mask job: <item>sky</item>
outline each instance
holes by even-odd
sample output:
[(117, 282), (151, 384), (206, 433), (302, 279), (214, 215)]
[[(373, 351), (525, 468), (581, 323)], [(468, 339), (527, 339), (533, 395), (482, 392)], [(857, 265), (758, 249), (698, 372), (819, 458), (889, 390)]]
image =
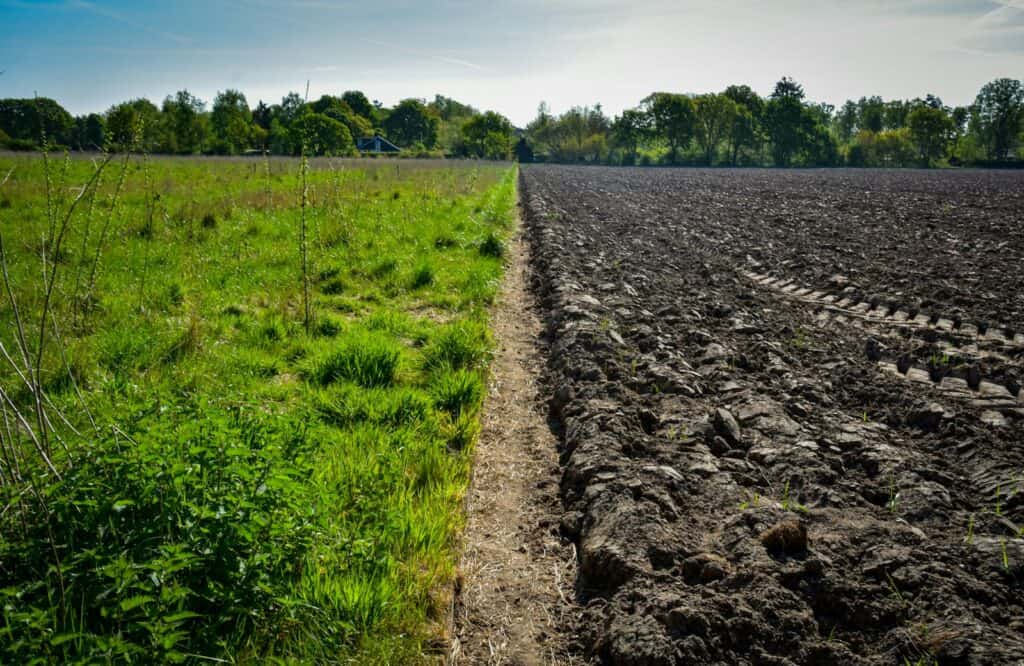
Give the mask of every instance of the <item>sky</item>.
[(541, 100), (556, 114), (573, 106), (600, 103), (610, 115), (635, 105), (652, 91), (695, 93), (720, 91), (730, 84), (746, 84), (766, 95), (783, 74), (802, 83), (809, 99), (838, 104), (873, 93), (888, 99), (938, 94), (948, 105), (970, 104), (983, 84), (998, 77), (1024, 78), (1024, 0), (631, 0), (358, 0), (173, 0), (0, 0), (0, 97), (51, 96), (75, 114), (102, 111), (121, 101), (144, 96), (156, 102), (183, 88), (210, 102), (224, 88), (240, 89), (253, 107), (259, 99), (274, 103), (291, 90), (304, 94), (308, 80), (310, 98), (357, 88), (388, 106), (406, 97), (430, 98), (439, 93), (485, 110), (498, 110), (521, 127), (534, 117)]

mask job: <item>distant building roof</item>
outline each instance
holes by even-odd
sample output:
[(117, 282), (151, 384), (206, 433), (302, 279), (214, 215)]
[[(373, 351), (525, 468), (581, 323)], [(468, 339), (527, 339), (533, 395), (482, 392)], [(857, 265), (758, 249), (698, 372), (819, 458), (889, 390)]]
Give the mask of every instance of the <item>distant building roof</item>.
[(400, 148), (380, 135), (376, 135), (372, 137), (366, 137), (358, 139), (356, 143), (356, 147), (359, 152), (370, 153), (394, 153), (401, 152)]

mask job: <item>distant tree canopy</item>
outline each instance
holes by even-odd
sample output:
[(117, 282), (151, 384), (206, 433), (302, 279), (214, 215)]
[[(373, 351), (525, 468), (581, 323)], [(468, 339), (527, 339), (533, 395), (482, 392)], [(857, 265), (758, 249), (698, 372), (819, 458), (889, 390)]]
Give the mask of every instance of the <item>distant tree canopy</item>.
[(120, 150), (137, 150), (152, 151), (157, 149), (161, 130), (160, 123), (160, 111), (153, 103), (146, 99), (137, 99), (113, 106), (106, 114), (107, 138), (113, 148)]
[(640, 103), (650, 117), (654, 134), (668, 143), (668, 163), (677, 164), (680, 149), (686, 146), (693, 136), (695, 120), (694, 104), (691, 98), (678, 94), (660, 92), (651, 94)]
[(25, 141), (41, 143), (44, 136), (46, 141), (59, 144), (68, 144), (74, 124), (72, 116), (55, 101), (47, 98), (38, 98), (34, 99), (0, 99), (0, 129), (12, 140)]
[(472, 156), (489, 159), (502, 160), (509, 159), (512, 147), (512, 136), (513, 128), (511, 123), (508, 119), (493, 111), (489, 111), (483, 114), (474, 116), (464, 123), (462, 127), (462, 132), (466, 153)]
[(712, 164), (717, 150), (727, 133), (732, 128), (734, 119), (739, 112), (738, 104), (725, 94), (716, 94), (712, 93), (698, 96), (693, 99), (695, 124), (695, 137), (704, 154), (705, 162), (708, 166)]
[(359, 114), (342, 98), (325, 95), (308, 106), (315, 112), (322, 114), (343, 124), (347, 129), (352, 139), (370, 136), (375, 132), (370, 117)]
[(977, 135), (989, 158), (999, 160), (1006, 159), (1018, 143), (1024, 120), (1024, 87), (1019, 80), (1001, 78), (986, 84), (979, 93), (972, 108), (971, 121)]
[(590, 119), (590, 127), (607, 126), (607, 143), (595, 135), (588, 139), (589, 145), (602, 148), (590, 151), (569, 151), (556, 139), (573, 135), (572, 128), (579, 124), (577, 108), (555, 117), (543, 103), (535, 119), (527, 126), (525, 136), (535, 160), (598, 162), (616, 164), (673, 164), (815, 166), (934, 166), (947, 160), (952, 164), (1019, 159), (1023, 127), (1020, 82), (1003, 79), (987, 84), (971, 107), (948, 108), (939, 97), (931, 94), (912, 100), (885, 100), (876, 95), (848, 101), (839, 108), (809, 101), (800, 82), (785, 76), (777, 82), (769, 96), (761, 97), (747, 85), (731, 85), (720, 93), (685, 95), (669, 92), (655, 92), (641, 100), (639, 105), (609, 120)]
[(984, 85), (971, 105), (951, 108), (933, 94), (909, 100), (886, 100), (876, 95), (848, 100), (838, 108), (809, 101), (800, 82), (783, 76), (765, 98), (746, 85), (730, 85), (723, 91), (694, 95), (656, 91), (613, 118), (605, 114), (601, 105), (575, 106), (557, 116), (542, 102), (533, 121), (519, 130), (505, 117), (438, 94), (433, 100), (405, 99), (390, 108), (354, 89), (308, 101), (291, 91), (276, 104), (260, 100), (252, 108), (241, 91), (229, 89), (218, 93), (210, 104), (184, 89), (166, 97), (159, 108), (146, 98), (117, 103), (105, 112), (74, 117), (52, 99), (0, 99), (0, 147), (31, 150), (43, 145), (81, 150), (131, 150), (183, 154), (238, 154), (251, 151), (288, 155), (308, 154), (352, 155), (358, 139), (380, 133), (411, 155), (615, 164), (830, 166), (931, 166), (947, 164), (1020, 164), (1024, 154), (1024, 87), (1019, 80), (1002, 78)]
[(376, 110), (362, 91), (354, 91), (350, 90), (343, 93), (341, 99), (357, 115), (365, 119), (372, 125), (376, 115)]
[(308, 153), (316, 155), (330, 155), (335, 156), (355, 154), (355, 146), (350, 130), (344, 123), (329, 115), (317, 112), (311, 107), (306, 107), (292, 124), (293, 144), (305, 147)]
[(388, 115), (382, 124), (388, 138), (402, 146), (411, 146), (418, 144), (428, 149), (434, 148), (438, 140), (439, 117), (430, 111), (423, 101), (416, 99), (405, 99), (400, 102)]
[(944, 153), (953, 133), (954, 125), (952, 118), (942, 108), (938, 108), (928, 105), (919, 105), (909, 112), (906, 117), (908, 130), (917, 148), (919, 160), (926, 166), (931, 166), (934, 161), (940, 159)]
[(186, 89), (164, 99), (162, 111), (166, 131), (163, 145), (165, 152), (191, 154), (200, 152), (209, 139), (210, 131), (210, 124), (204, 113), (206, 103), (192, 95)]
[(211, 123), (216, 137), (214, 152), (219, 152), (227, 154), (238, 154), (252, 146), (254, 133), (253, 115), (247, 103), (245, 96), (240, 91), (229, 89), (217, 94), (214, 100), (211, 117)]

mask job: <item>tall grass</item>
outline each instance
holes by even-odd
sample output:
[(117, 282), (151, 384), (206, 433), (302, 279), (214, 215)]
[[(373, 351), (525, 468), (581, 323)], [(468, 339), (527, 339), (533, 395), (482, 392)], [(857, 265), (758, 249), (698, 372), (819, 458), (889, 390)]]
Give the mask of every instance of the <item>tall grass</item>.
[[(243, 160), (198, 160), (101, 156), (96, 160), (0, 157), (0, 250), (0, 663), (193, 662), (215, 659), (236, 662), (415, 662), (436, 635), (435, 589), (453, 576), (454, 547), (490, 347), (485, 311), (501, 272), (501, 260), (479, 250), (489, 236), (504, 237), (510, 224), (516, 185), (512, 171), (408, 164), (400, 171), (348, 163), (343, 176), (327, 162), (264, 160), (263, 172)], [(408, 270), (426, 266), (432, 279), (411, 280)]]

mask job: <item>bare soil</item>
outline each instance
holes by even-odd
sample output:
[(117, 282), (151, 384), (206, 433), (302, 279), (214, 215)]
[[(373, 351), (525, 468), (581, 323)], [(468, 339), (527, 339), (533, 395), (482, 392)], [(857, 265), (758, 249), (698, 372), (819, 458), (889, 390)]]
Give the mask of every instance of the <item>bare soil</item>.
[(586, 655), (608, 664), (1024, 664), (1024, 270), (1024, 173), (626, 169), (533, 166), (522, 169), (521, 195), (534, 249), (535, 284), (550, 339), (548, 390), (552, 411), (563, 427), (560, 441), (562, 529), (579, 547), (577, 595), (585, 609), (578, 642)]
[(529, 248), (519, 232), (509, 248), (509, 262), (500, 300), (492, 319), (497, 347), (475, 460), (473, 479), (467, 498), (468, 519), (455, 610), (455, 627), (450, 656), (451, 664), (537, 665), (581, 663), (569, 656), (569, 644), (578, 611), (574, 603), (575, 547), (559, 534), (558, 523), (561, 513), (557, 438), (549, 426), (547, 405), (540, 401), (540, 379), (545, 367), (543, 338), (544, 330), (528, 287)]

